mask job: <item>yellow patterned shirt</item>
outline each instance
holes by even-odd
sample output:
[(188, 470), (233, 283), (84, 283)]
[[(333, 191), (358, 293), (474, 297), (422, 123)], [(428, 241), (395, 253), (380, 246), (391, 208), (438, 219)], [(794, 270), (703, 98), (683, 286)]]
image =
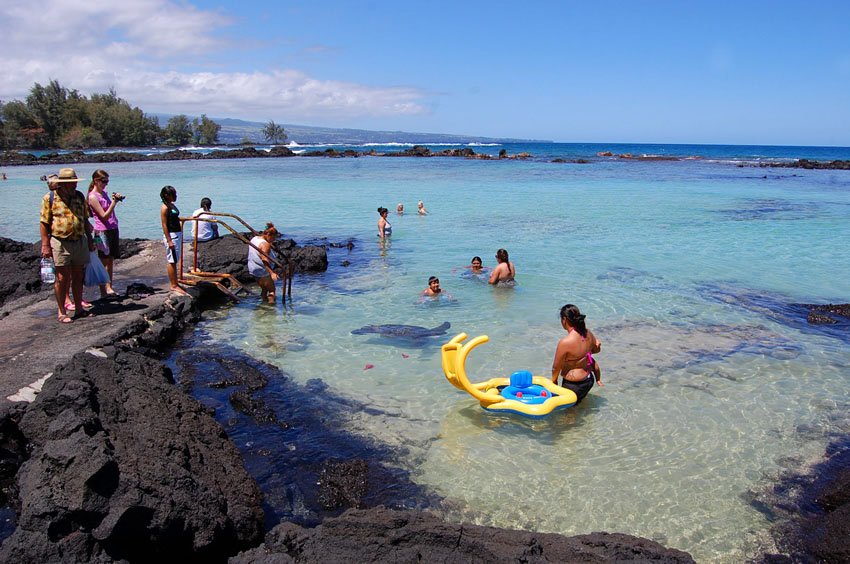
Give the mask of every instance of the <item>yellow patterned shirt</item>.
[(90, 216), (85, 196), (80, 191), (75, 190), (67, 197), (67, 201), (61, 197), (58, 189), (54, 194), (53, 202), (51, 206), (49, 193), (43, 196), (40, 217), (40, 221), (47, 225), (52, 236), (61, 239), (76, 240), (85, 235), (85, 224)]

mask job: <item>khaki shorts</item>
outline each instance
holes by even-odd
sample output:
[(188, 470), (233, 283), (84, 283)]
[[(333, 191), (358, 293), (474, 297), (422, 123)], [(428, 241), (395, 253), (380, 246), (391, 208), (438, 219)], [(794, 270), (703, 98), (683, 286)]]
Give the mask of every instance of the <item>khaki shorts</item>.
[(60, 239), (51, 236), (50, 243), (54, 261), (56, 267), (73, 266), (84, 266), (89, 263), (90, 256), (87, 240), (84, 236), (76, 240)]

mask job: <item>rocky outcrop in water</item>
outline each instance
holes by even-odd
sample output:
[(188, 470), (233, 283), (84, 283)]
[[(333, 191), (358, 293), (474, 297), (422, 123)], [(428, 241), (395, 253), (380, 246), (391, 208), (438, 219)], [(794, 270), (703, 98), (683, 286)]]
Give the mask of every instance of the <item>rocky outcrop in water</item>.
[(448, 149), (433, 151), (421, 144), (399, 151), (379, 152), (373, 149), (361, 152), (352, 149), (338, 150), (333, 148), (307, 151), (297, 155), (287, 147), (280, 146), (274, 147), (269, 151), (258, 150), (252, 147), (245, 147), (227, 150), (214, 150), (206, 154), (178, 149), (161, 153), (132, 153), (124, 151), (90, 154), (79, 150), (66, 153), (50, 153), (37, 157), (27, 152), (7, 151), (0, 154), (0, 166), (40, 165), (49, 164), (78, 164), (128, 162), (190, 160), (294, 157), (356, 158), (363, 156), (392, 157), (455, 157), (484, 160), (506, 159), (523, 160), (533, 157), (530, 153), (523, 152), (516, 155), (500, 154), (497, 158), (488, 154), (477, 153), (469, 147)]
[(656, 542), (621, 534), (597, 533), (567, 537), (561, 535), (509, 530), (480, 526), (447, 523), (427, 512), (399, 511), (379, 507), (368, 510), (349, 510), (340, 517), (326, 520), (315, 529), (306, 529), (290, 523), (280, 524), (267, 534), (264, 545), (230, 559), (230, 564), (248, 564), (274, 562), (474, 562), (502, 563), (535, 562), (588, 562), (647, 561), (671, 563), (693, 563), (693, 558), (685, 552), (666, 548)]
[(763, 168), (792, 168), (815, 169), (850, 170), (850, 160), (816, 161), (803, 158), (795, 161), (775, 163), (760, 163), (759, 166)]
[[(390, 156), (455, 157), (489, 160), (495, 158), (487, 154), (477, 154), (471, 148), (449, 149), (433, 152), (426, 147), (418, 145), (404, 150), (380, 153), (373, 150), (361, 152), (351, 149), (340, 151), (333, 148), (309, 151), (296, 155), (288, 147), (278, 146), (266, 151), (248, 147), (226, 150), (214, 150), (207, 154), (177, 149), (162, 153), (132, 153), (124, 151), (90, 154), (79, 150), (66, 153), (50, 153), (37, 157), (27, 152), (7, 151), (0, 154), (0, 166), (38, 165), (51, 164), (76, 164), (155, 161), (262, 158), (274, 158), (300, 156), (305, 157), (354, 158), (362, 156)], [(509, 158), (529, 158), (531, 154), (523, 153)]]
[(807, 543), (808, 553), (825, 562), (850, 562), (850, 450), (843, 454), (843, 467), (838, 472), (834, 480), (830, 482), (816, 500), (819, 507), (824, 510), (823, 514), (813, 519), (807, 526), (810, 531)]
[[(231, 274), (243, 283), (254, 283), (256, 279), (247, 272), (247, 256), (248, 248), (246, 244), (233, 235), (227, 235), (218, 239), (198, 244), (198, 260), (199, 268), (204, 271)], [(295, 272), (323, 272), (327, 270), (328, 263), (326, 249), (320, 246), (308, 245), (303, 247), (299, 246), (291, 239), (275, 241), (274, 248), (278, 256), (283, 262), (288, 261), (294, 266)], [(192, 252), (187, 249), (185, 261), (192, 261)], [(243, 234), (248, 239), (252, 238), (250, 234)]]
[(810, 310), (807, 319), (808, 323), (816, 325), (825, 324), (835, 324), (850, 321), (850, 304), (827, 304), (823, 305), (807, 304), (800, 304)]
[(833, 441), (827, 446), (823, 460), (802, 474), (795, 468), (788, 470), (776, 480), (771, 488), (753, 495), (752, 504), (776, 524), (771, 529), (778, 553), (765, 554), (755, 561), (760, 564), (771, 564), (779, 562), (850, 562), (850, 439), (844, 437)]
[(290, 157), (296, 155), (288, 147), (278, 146), (268, 151), (259, 151), (252, 147), (245, 147), (229, 150), (214, 150), (207, 154), (177, 149), (163, 153), (132, 153), (124, 151), (91, 154), (80, 151), (74, 151), (66, 153), (48, 153), (39, 157), (25, 152), (7, 151), (0, 154), (0, 166), (59, 164), (76, 164), (126, 162), (157, 161), (251, 158), (263, 158)]

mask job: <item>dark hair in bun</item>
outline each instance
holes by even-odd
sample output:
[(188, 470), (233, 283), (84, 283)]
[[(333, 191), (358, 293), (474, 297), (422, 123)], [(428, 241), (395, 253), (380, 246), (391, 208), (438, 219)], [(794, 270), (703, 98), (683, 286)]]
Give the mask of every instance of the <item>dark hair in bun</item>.
[(578, 308), (578, 307), (572, 304), (566, 304), (561, 308), (560, 313), (561, 318), (569, 321), (570, 325), (574, 327), (578, 333), (585, 337), (587, 336), (587, 331), (585, 323), (586, 315), (582, 314)]

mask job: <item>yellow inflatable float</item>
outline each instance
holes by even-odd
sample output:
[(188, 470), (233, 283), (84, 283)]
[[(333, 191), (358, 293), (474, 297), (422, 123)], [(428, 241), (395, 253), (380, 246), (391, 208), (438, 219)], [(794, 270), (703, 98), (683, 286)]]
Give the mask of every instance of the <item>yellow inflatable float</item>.
[(442, 367), (447, 380), (455, 387), (468, 393), (477, 399), (485, 410), (500, 413), (513, 413), (534, 418), (544, 417), (559, 409), (567, 408), (577, 403), (577, 397), (573, 391), (556, 385), (548, 378), (533, 375), (527, 371), (514, 372), (510, 377), (499, 377), (475, 384), (471, 383), (466, 375), (465, 362), (470, 352), (476, 347), (488, 341), (489, 337), (485, 335), (475, 337), (465, 344), (463, 342), (467, 337), (467, 333), (460, 333), (442, 346)]

